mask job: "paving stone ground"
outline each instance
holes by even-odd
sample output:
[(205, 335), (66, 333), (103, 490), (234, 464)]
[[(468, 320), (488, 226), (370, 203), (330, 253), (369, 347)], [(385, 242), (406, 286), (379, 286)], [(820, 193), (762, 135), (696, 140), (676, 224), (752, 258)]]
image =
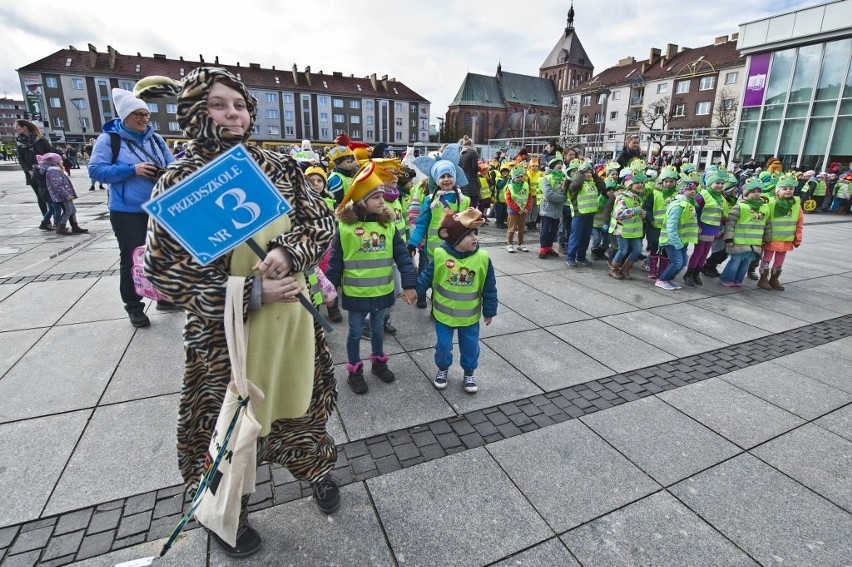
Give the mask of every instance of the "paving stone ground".
[[(672, 293), (654, 288), (646, 277), (622, 283), (607, 278), (602, 265), (571, 270), (561, 259), (539, 260), (534, 252), (507, 254), (499, 231), (485, 227), (481, 237), (496, 267), (501, 306), (492, 326), (483, 328), (478, 395), (462, 392), (460, 370), (452, 368), (447, 390), (432, 388), (434, 334), (426, 311), (401, 305), (393, 311), (398, 334), (385, 340), (398, 380), (391, 385), (371, 380), (369, 395), (356, 397), (345, 385), (345, 332), (341, 326), (329, 337), (340, 386), (338, 408), (328, 426), (339, 447), (334, 475), (343, 487), (341, 511), (327, 518), (312, 504), (310, 490), (278, 465), (261, 465), (249, 509), (266, 542), (256, 564), (307, 565), (847, 565), (852, 564), (852, 273), (837, 257), (852, 238), (852, 224), (840, 216), (807, 216), (804, 243), (785, 262), (785, 292), (724, 288), (713, 282)], [(20, 171), (0, 167), (0, 447), (0, 565), (107, 565), (155, 554), (180, 518), (185, 502), (176, 463), (174, 436), (181, 376), (181, 314), (150, 311), (151, 328), (135, 330), (127, 323), (117, 291), (117, 250), (106, 213), (105, 191), (88, 192), (85, 170), (74, 170), (80, 222), (92, 232), (72, 239), (40, 231), (34, 198)], [(160, 565), (232, 565), (193, 522)]]

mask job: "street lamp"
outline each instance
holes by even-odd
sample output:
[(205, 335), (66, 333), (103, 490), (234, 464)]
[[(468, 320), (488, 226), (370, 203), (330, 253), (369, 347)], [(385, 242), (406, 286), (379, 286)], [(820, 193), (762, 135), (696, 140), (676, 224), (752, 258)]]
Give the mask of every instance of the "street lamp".
[(599, 94), (603, 98), (602, 105), (602, 111), (598, 129), (598, 142), (596, 146), (596, 151), (595, 162), (597, 163), (600, 157), (598, 153), (602, 153), (603, 147), (603, 143), (602, 132), (606, 118), (607, 106), (608, 98), (611, 93), (610, 89), (605, 89)]
[(436, 117), (440, 124), (439, 126), (438, 141), (439, 143), (443, 143), (443, 139), (444, 127), (445, 118), (441, 117)]
[(523, 111), (522, 133), (521, 148), (525, 147), (525, 133), (526, 121), (527, 115), (531, 108), (531, 105), (528, 105)]
[(83, 106), (85, 99), (81, 98), (72, 98), (71, 101), (77, 111), (78, 116), (78, 120), (82, 131), (82, 133), (86, 134), (86, 129), (81, 114), (81, 110)]

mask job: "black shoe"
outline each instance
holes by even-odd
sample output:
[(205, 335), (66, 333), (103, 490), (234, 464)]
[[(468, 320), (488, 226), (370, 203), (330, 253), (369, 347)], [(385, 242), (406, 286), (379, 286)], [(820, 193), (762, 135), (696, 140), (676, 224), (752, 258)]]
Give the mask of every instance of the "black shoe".
[(262, 545), (262, 539), (256, 530), (246, 523), (243, 527), (238, 530), (236, 542), (236, 546), (231, 546), (221, 539), (218, 535), (211, 531), (209, 532), (214, 540), (222, 549), (225, 554), (231, 557), (240, 558), (248, 557), (259, 551)]
[(371, 373), (379, 378), (383, 382), (387, 383), (391, 383), (395, 381), (395, 375), (388, 367), (387, 362), (373, 362), (371, 369)]
[(688, 286), (693, 287), (695, 284), (693, 277), (693, 270), (689, 269), (688, 269), (683, 277), (683, 279), (684, 283)]
[(354, 393), (360, 395), (364, 394), (368, 392), (368, 386), (364, 379), (363, 372), (354, 373), (350, 372), (347, 378), (347, 382), (350, 387)]
[(339, 308), (335, 305), (327, 308), (329, 318), (331, 322), (337, 323), (342, 322), (343, 318)]
[(101, 183), (99, 186), (100, 190), (106, 190), (106, 189)]
[(94, 185), (92, 185), (89, 190), (90, 191), (95, 191), (95, 189)]
[(71, 230), (72, 234), (82, 234), (87, 233), (90, 231), (87, 229), (83, 228), (78, 225), (74, 225), (76, 226), (72, 226)]
[(48, 221), (42, 221), (39, 226), (38, 228), (42, 230), (48, 231), (52, 231), (55, 230), (55, 227), (51, 225)]
[(150, 326), (150, 320), (144, 312), (140, 311), (129, 312), (130, 321), (133, 326), (138, 328)]
[(312, 491), (315, 502), (321, 511), (325, 514), (330, 514), (336, 511), (340, 505), (340, 491), (334, 479), (328, 474), (311, 484)]
[(417, 308), (425, 309), (427, 306), (427, 301), (425, 297), (426, 296), (422, 297), (418, 297), (416, 304)]
[(747, 274), (748, 279), (755, 281), (759, 280), (759, 277), (756, 272), (756, 269), (749, 269), (749, 270)]
[(640, 253), (637, 258), (639, 260), (643, 260), (647, 259), (647, 256), (644, 255)]
[(171, 312), (182, 311), (184, 309), (170, 302), (162, 301), (158, 301), (156, 306), (156, 310), (166, 312)]
[(389, 321), (389, 317), (387, 315), (384, 320), (384, 332), (385, 334), (394, 335), (396, 334), (397, 330)]
[(712, 278), (718, 278), (720, 274), (717, 269), (716, 266), (712, 266), (706, 263), (700, 272), (705, 275)]
[(703, 283), (700, 277), (701, 270), (695, 269), (697, 270), (693, 270), (693, 280), (695, 284), (700, 286), (704, 284)]
[(366, 324), (363, 326), (362, 331), (362, 339), (370, 340), (371, 338), (371, 329), (369, 325), (369, 321), (365, 321)]

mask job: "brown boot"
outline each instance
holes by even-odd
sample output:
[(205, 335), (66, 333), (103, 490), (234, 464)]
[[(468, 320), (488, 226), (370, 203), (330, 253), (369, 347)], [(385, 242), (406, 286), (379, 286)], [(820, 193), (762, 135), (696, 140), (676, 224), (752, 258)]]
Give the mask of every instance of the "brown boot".
[(629, 274), (635, 261), (627, 259), (623, 262), (621, 269), (621, 274), (624, 279), (631, 280), (635, 279)]
[(773, 289), (773, 287), (770, 283), (769, 278), (769, 268), (761, 268), (760, 271), (760, 277), (757, 283), (757, 287), (762, 289), (769, 290)]
[(780, 269), (773, 269), (770, 278), (768, 282), (769, 286), (774, 290), (782, 291), (786, 288), (779, 282), (779, 278), (782, 270)]
[(55, 230), (56, 234), (63, 235), (70, 235), (74, 234), (71, 231), (67, 229), (65, 224), (61, 224), (56, 226)]
[(621, 272), (622, 264), (618, 263), (613, 260), (610, 265), (609, 275), (615, 279), (620, 280), (625, 279)]

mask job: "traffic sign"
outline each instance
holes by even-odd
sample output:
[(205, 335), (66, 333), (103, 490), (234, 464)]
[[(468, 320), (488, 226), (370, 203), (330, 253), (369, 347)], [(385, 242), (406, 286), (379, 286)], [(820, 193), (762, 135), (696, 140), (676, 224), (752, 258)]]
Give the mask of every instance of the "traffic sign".
[(291, 205), (286, 201), (256, 163), (243, 145), (238, 145), (223, 154), (169, 190), (143, 205), (144, 209), (176, 239), (200, 264), (205, 265), (241, 244), (262, 228), (292, 209)]

